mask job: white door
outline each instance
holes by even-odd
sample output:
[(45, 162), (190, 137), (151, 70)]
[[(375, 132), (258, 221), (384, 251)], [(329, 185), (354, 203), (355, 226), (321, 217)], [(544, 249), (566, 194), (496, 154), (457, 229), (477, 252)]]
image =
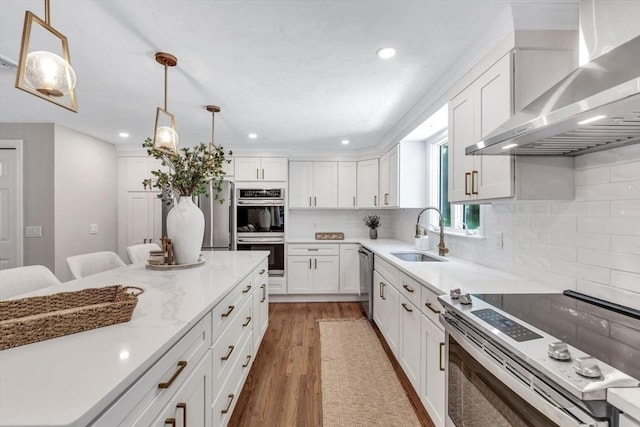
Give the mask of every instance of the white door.
[(313, 275), (313, 259), (305, 256), (287, 256), (287, 285), (289, 294), (308, 294), (313, 293), (312, 285)]
[(388, 206), (389, 188), (389, 153), (385, 153), (379, 160), (379, 179), (380, 203), (382, 207)]
[(317, 207), (336, 208), (337, 206), (338, 175), (337, 166), (337, 162), (314, 162), (313, 167), (313, 172), (314, 206)]
[(357, 175), (357, 162), (338, 162), (338, 208), (356, 208)]
[(313, 291), (317, 294), (337, 294), (339, 291), (339, 256), (320, 256), (314, 258), (314, 278)]
[(473, 126), (474, 120), (473, 87), (469, 87), (453, 99), (449, 104), (449, 124), (448, 128), (449, 138), (448, 184), (449, 190), (449, 202), (456, 202), (469, 200), (471, 195), (471, 176), (473, 168), (473, 157), (465, 155), (465, 147), (474, 143), (474, 130)]
[(0, 269), (15, 268), (23, 265), (22, 208), (21, 179), (21, 141), (0, 141)]
[(400, 316), (399, 357), (399, 361), (415, 390), (420, 393), (420, 380), (421, 346), (420, 339), (417, 339), (421, 330), (421, 313), (404, 297), (400, 295)]
[(399, 145), (397, 145), (389, 152), (388, 167), (388, 178), (389, 182), (388, 187), (388, 191), (389, 195), (387, 196), (386, 205), (390, 207), (399, 207)]
[(288, 165), (287, 158), (281, 157), (276, 157), (272, 158), (261, 158), (261, 170), (260, 179), (267, 181), (287, 181), (287, 175)]
[(347, 294), (360, 294), (359, 273), (359, 257), (358, 253), (359, 245), (353, 244), (340, 244), (340, 293)]
[(256, 181), (260, 179), (260, 168), (261, 170), (260, 158), (252, 157), (236, 157), (234, 163), (235, 181)]
[(289, 200), (289, 207), (292, 208), (313, 207), (313, 162), (302, 162), (292, 161), (289, 165), (289, 192), (288, 196)]
[(444, 332), (430, 320), (421, 315), (421, 364), (420, 395), (422, 402), (430, 416), (436, 426), (444, 426), (445, 422), (445, 396), (446, 392), (445, 387), (445, 339)]
[(359, 208), (375, 207), (379, 207), (378, 198), (378, 159), (369, 159), (371, 160), (358, 161), (357, 168), (357, 204)]

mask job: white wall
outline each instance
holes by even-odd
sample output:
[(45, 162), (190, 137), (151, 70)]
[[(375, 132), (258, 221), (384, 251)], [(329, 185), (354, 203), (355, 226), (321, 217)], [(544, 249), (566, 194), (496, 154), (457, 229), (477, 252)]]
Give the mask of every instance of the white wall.
[[(481, 213), (486, 239), (482, 240), (448, 236), (444, 239), (450, 250), (450, 255), (522, 276), (561, 288), (570, 288), (640, 308), (640, 143), (631, 146), (579, 156), (575, 160), (576, 197), (573, 201), (496, 203), (482, 206)], [(411, 243), (417, 210), (395, 211), (393, 218), (395, 238)], [(503, 233), (503, 250), (495, 247), (496, 235)]]
[[(96, 251), (117, 251), (117, 190), (118, 174), (116, 150), (114, 145), (78, 132), (56, 125), (55, 134), (55, 274), (62, 281), (71, 279), (66, 262), (67, 256)], [(89, 234), (89, 224), (98, 224), (98, 234)]]

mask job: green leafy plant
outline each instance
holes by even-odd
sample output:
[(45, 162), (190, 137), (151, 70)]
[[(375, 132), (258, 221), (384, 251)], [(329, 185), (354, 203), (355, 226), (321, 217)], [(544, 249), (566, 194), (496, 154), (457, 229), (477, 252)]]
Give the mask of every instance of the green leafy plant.
[(377, 215), (370, 215), (363, 217), (363, 221), (368, 227), (372, 229), (376, 229), (379, 227), (380, 223), (380, 217)]
[[(222, 204), (225, 200), (221, 197), (222, 185), (225, 173), (223, 168), (225, 163), (231, 163), (225, 157), (224, 148), (220, 146), (200, 144), (193, 147), (181, 148), (177, 154), (167, 153), (153, 148), (152, 138), (147, 138), (142, 145), (146, 149), (148, 155), (160, 160), (168, 170), (164, 171), (159, 169), (151, 171), (152, 178), (145, 179), (142, 183), (145, 189), (155, 188), (163, 190), (158, 196), (169, 204), (174, 197), (185, 196), (208, 195), (208, 183), (212, 182), (213, 197)], [(233, 155), (230, 150), (227, 155)]]

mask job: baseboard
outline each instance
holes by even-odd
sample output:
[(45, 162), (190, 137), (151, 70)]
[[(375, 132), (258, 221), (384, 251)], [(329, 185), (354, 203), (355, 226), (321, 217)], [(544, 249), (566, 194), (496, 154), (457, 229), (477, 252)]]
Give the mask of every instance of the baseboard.
[(326, 294), (319, 295), (317, 294), (279, 295), (269, 294), (269, 303), (287, 303), (310, 302), (348, 302), (361, 301), (362, 296), (356, 295)]

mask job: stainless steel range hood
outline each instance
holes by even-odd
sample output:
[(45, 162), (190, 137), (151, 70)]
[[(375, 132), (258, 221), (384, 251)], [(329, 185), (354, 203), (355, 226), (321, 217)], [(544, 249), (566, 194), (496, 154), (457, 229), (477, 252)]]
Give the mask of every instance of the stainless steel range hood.
[(640, 35), (578, 68), (502, 125), (483, 140), (466, 148), (466, 155), (563, 155), (574, 156), (628, 144), (640, 142)]

